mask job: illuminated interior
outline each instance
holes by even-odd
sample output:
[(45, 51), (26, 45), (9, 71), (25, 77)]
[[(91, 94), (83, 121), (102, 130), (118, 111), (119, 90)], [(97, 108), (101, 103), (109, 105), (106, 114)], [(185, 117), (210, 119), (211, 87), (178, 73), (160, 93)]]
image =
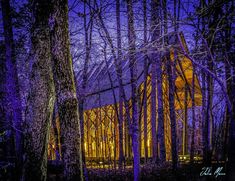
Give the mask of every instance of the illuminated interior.
[[(85, 109), (84, 114), (84, 144), (86, 160), (98, 159), (109, 160), (118, 160), (119, 156), (119, 134), (118, 121), (115, 106), (114, 104), (105, 105), (99, 104), (102, 106), (97, 106), (91, 109)], [(184, 115), (185, 105), (187, 105), (186, 109), (192, 108), (192, 101), (191, 96), (193, 75), (195, 76), (195, 96), (195, 105), (200, 106), (202, 102), (202, 97), (199, 82), (195, 73), (193, 74), (193, 66), (190, 60), (177, 51), (177, 57), (174, 59), (174, 48), (171, 48), (168, 58), (175, 63), (175, 70), (176, 74), (175, 83), (176, 90), (175, 91), (175, 106), (177, 121), (177, 134), (180, 139), (182, 139), (182, 148), (186, 142), (183, 134), (185, 134), (180, 126), (180, 122), (184, 125)], [(165, 135), (166, 157), (167, 161), (171, 159), (171, 138), (169, 113), (168, 90), (168, 82), (165, 67), (163, 67), (163, 90), (164, 112), (164, 131)], [(147, 101), (147, 147), (148, 157), (152, 157), (152, 147), (151, 124), (151, 71), (147, 78), (147, 85), (146, 89)], [(132, 148), (131, 139), (128, 133), (128, 127), (126, 119), (126, 112), (123, 105), (123, 151), (126, 159), (132, 158)], [(144, 127), (143, 108), (139, 113), (141, 116), (139, 127), (140, 133), (140, 151), (141, 157), (145, 157), (144, 136)], [(50, 142), (48, 152), (48, 158), (53, 160), (56, 159), (56, 139), (53, 128), (50, 135)], [(144, 85), (144, 80), (139, 86), (140, 103), (143, 99)], [(60, 143), (57, 141), (59, 145), (57, 147), (59, 151), (57, 152), (61, 155)], [(59, 129), (59, 122), (57, 125), (57, 129)], [(182, 151), (181, 154), (187, 154)], [(118, 103), (116, 107), (120, 107)], [(185, 43), (184, 46), (187, 48)], [(163, 58), (166, 60), (167, 57)]]

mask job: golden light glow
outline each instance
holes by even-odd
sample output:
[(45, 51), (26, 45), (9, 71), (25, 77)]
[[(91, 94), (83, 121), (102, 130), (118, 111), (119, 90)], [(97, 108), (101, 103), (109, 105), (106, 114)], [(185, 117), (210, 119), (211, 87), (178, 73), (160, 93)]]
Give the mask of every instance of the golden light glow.
[(87, 149), (87, 143), (85, 141), (84, 146), (86, 152)]
[[(84, 146), (86, 154), (86, 157), (113, 157), (118, 158), (119, 150), (119, 126), (115, 105), (101, 105), (100, 107), (96, 107), (92, 109), (84, 111)], [(175, 83), (177, 95), (175, 99), (175, 108), (176, 112), (184, 109), (185, 87), (186, 83), (185, 78), (190, 86), (192, 85), (193, 71), (192, 61), (178, 52), (174, 53), (174, 49), (170, 49), (170, 57), (173, 62), (175, 54), (179, 60), (175, 59), (177, 73)], [(152, 90), (151, 83), (151, 74), (147, 75), (146, 88), (144, 82), (141, 83), (138, 88), (140, 93), (140, 101), (143, 101), (143, 94), (145, 89), (147, 99), (146, 103), (147, 121), (147, 125), (144, 124), (144, 109), (141, 110), (140, 131), (140, 136), (141, 138), (140, 143), (141, 147), (140, 152), (141, 157), (145, 157), (145, 150), (148, 153), (148, 157), (152, 157), (151, 130), (151, 94)], [(171, 159), (171, 131), (169, 114), (169, 110), (168, 91), (169, 93), (168, 78), (164, 73), (162, 79), (164, 115), (164, 129), (166, 152), (167, 161)], [(131, 157), (132, 153), (131, 138), (129, 134), (127, 122), (127, 112), (123, 103), (123, 151), (125, 157)], [(195, 105), (200, 106), (202, 102), (202, 98), (200, 85), (196, 76), (195, 83)], [(192, 101), (189, 96), (188, 105), (189, 109), (192, 105)], [(50, 141), (54, 142), (54, 137), (50, 136)], [(165, 72), (166, 67), (162, 66), (163, 72)], [(132, 109), (130, 109), (130, 117), (132, 117)], [(144, 130), (146, 130), (148, 134), (144, 135)], [(129, 101), (129, 105), (131, 108), (131, 101)], [(117, 103), (118, 110), (120, 105)], [(147, 144), (147, 150), (144, 149)], [(47, 150), (53, 152), (51, 151), (51, 147)], [(179, 159), (185, 159), (183, 156)], [(56, 146), (52, 145), (52, 149)], [(59, 141), (59, 148), (61, 148)], [(158, 104), (157, 100), (155, 104)]]

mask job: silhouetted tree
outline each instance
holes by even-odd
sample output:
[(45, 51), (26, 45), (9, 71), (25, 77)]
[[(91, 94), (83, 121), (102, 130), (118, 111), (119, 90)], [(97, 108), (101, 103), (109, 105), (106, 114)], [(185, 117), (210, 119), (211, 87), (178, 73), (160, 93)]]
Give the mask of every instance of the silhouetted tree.
[(1, 0), (2, 11), (3, 23), (4, 32), (5, 46), (5, 57), (6, 77), (5, 75), (6, 80), (6, 84), (8, 108), (6, 110), (7, 121), (8, 121), (11, 126), (12, 124), (13, 129), (12, 129), (14, 136), (15, 148), (15, 152), (17, 160), (16, 164), (17, 168), (17, 173), (18, 177), (21, 173), (22, 163), (23, 148), (22, 119), (22, 111), (20, 94), (18, 78), (17, 63), (15, 55), (15, 46), (13, 34), (12, 21), (12, 14), (9, 0)]
[(134, 19), (133, 8), (133, 4), (132, 0), (127, 0), (127, 7), (128, 27), (128, 41), (129, 47), (128, 51), (129, 61), (130, 74), (131, 84), (131, 96), (132, 114), (131, 135), (132, 139), (132, 143), (133, 157), (134, 163), (133, 167), (134, 171), (134, 180), (136, 181), (140, 179), (140, 160), (139, 139), (139, 125), (138, 120), (137, 99), (137, 81), (136, 54), (136, 44), (135, 46), (136, 41), (136, 37), (134, 27)]

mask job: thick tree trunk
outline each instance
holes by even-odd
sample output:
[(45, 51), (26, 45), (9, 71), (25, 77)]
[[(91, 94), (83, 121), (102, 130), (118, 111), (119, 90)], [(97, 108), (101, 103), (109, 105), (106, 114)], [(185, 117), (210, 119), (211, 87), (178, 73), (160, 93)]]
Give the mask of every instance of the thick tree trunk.
[(137, 181), (140, 179), (140, 162), (139, 141), (139, 126), (138, 121), (137, 100), (137, 76), (136, 61), (136, 57), (135, 52), (136, 54), (136, 48), (135, 43), (136, 39), (134, 27), (134, 22), (133, 5), (132, 0), (128, 0), (127, 3), (128, 26), (128, 34), (129, 54), (129, 64), (131, 79), (131, 92), (132, 98), (131, 96), (132, 110), (132, 122), (131, 126), (132, 146), (134, 159), (134, 163), (133, 167), (134, 171), (134, 180)]
[(62, 158), (64, 165), (64, 180), (83, 180), (82, 162), (81, 143), (80, 124), (78, 110), (78, 102), (76, 96), (76, 91), (72, 66), (72, 62), (70, 52), (69, 38), (68, 23), (68, 2), (63, 0), (59, 0), (57, 1), (53, 1), (53, 25), (51, 33), (52, 57), (54, 78), (56, 90), (56, 95), (61, 126), (61, 138), (62, 154)]
[[(167, 61), (167, 71), (168, 79), (169, 95), (168, 93), (169, 107), (170, 116), (171, 126), (171, 144), (172, 162), (172, 166), (173, 170), (176, 170), (178, 166), (178, 154), (177, 143), (176, 124), (175, 105), (174, 106), (175, 100), (175, 76), (174, 78), (175, 72), (175, 67), (174, 63), (171, 62), (170, 57), (166, 57), (169, 58), (165, 61)], [(176, 55), (174, 52), (174, 57), (176, 60)]]
[(48, 145), (49, 127), (51, 119), (52, 119), (54, 103), (55, 98), (53, 76), (51, 66), (50, 43), (50, 39), (48, 21), (50, 10), (50, 1), (44, 0), (36, 0), (32, 2), (32, 13), (34, 18), (34, 22), (32, 27), (31, 36), (32, 46), (32, 50), (34, 54), (32, 62), (32, 68), (30, 78), (30, 90), (27, 107), (25, 126), (25, 159), (24, 172), (22, 180), (46, 180), (47, 176), (47, 151)]
[(21, 173), (22, 163), (23, 145), (22, 122), (22, 111), (19, 86), (18, 80), (17, 65), (15, 54), (15, 49), (13, 35), (12, 23), (11, 12), (10, 1), (8, 0), (1, 0), (2, 13), (3, 23), (4, 34), (5, 44), (5, 60), (6, 66), (5, 64), (6, 70), (6, 79), (7, 101), (9, 106), (7, 110), (7, 116), (9, 120), (7, 120), (13, 127), (14, 134), (15, 140), (16, 165), (17, 177), (19, 177)]

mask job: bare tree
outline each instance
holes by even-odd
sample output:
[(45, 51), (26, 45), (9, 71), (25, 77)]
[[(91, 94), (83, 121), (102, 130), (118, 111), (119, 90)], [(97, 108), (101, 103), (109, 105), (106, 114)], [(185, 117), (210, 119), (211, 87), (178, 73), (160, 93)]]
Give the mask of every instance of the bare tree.
[(171, 127), (171, 150), (172, 162), (172, 166), (173, 170), (176, 170), (178, 166), (178, 153), (177, 144), (176, 139), (177, 141), (176, 126), (175, 104), (174, 106), (175, 99), (175, 63), (174, 63), (177, 57), (176, 53), (174, 53), (174, 59), (173, 63), (170, 59), (170, 57), (167, 57), (166, 64), (168, 78), (169, 94), (168, 92), (169, 108), (170, 117)]
[[(119, 87), (119, 114), (118, 118), (119, 124), (119, 169), (123, 167), (124, 156), (123, 153), (123, 102), (122, 93), (122, 89), (123, 88)], [(116, 0), (116, 12), (117, 30), (117, 49), (118, 56), (117, 54), (118, 64), (118, 71), (117, 73), (121, 80), (122, 78), (122, 60), (121, 43), (121, 32), (120, 15), (120, 1), (118, 0)]]
[[(157, 78), (156, 74), (157, 70), (157, 62), (161, 62), (159, 54), (155, 53), (152, 54), (151, 65), (151, 89), (151, 123), (152, 129), (151, 127), (152, 135), (152, 153), (154, 162), (156, 162), (156, 161), (158, 157), (158, 146), (156, 120), (156, 112), (157, 114), (156, 108), (157, 104), (156, 99), (156, 84)], [(159, 17), (159, 8), (160, 2), (158, 1), (152, 0), (151, 3), (151, 29), (153, 45), (156, 47), (157, 47), (157, 40), (160, 36)], [(157, 51), (154, 48), (153, 52)], [(159, 68), (158, 70), (162, 69), (159, 67), (158, 67)], [(158, 57), (158, 61), (157, 59), (156, 57)]]
[[(147, 92), (146, 87), (147, 89), (148, 73), (148, 62), (147, 51), (145, 48), (144, 66), (144, 85), (143, 100), (143, 104), (144, 110), (143, 108), (144, 125), (144, 138), (145, 158), (145, 162), (147, 161), (148, 155), (147, 136), (147, 115)], [(144, 46), (147, 46), (147, 1), (145, 0), (143, 0), (143, 5), (144, 23)]]
[[(84, 32), (85, 52), (85, 58), (82, 76), (82, 81), (81, 90), (78, 95), (79, 96), (79, 115), (81, 131), (81, 142), (82, 154), (83, 168), (86, 179), (88, 179), (87, 176), (85, 156), (84, 129), (84, 106), (85, 92), (87, 84), (88, 74), (88, 70), (91, 57), (91, 50), (92, 42), (93, 22), (93, 18), (91, 10), (91, 7), (90, 10), (90, 18), (88, 19), (87, 13), (86, 8), (87, 10), (87, 6), (86, 4), (88, 3), (90, 7), (90, 2), (84, 1), (83, 4), (83, 20)], [(89, 21), (89, 23), (87, 23), (87, 18)]]
[[(162, 79), (162, 62), (160, 52), (157, 52), (160, 45), (160, 41), (159, 40), (161, 35), (160, 26), (160, 3), (154, 0), (152, 0), (151, 3), (151, 20), (152, 24), (151, 29), (153, 46), (154, 46), (151, 60), (152, 62), (152, 74), (151, 81), (152, 81), (151, 104), (152, 110), (151, 108), (152, 132), (152, 139), (157, 139), (153, 142), (153, 156), (155, 160), (158, 156), (158, 151), (157, 146), (159, 140), (160, 146), (160, 158), (163, 162), (166, 159), (165, 154), (165, 147), (164, 126), (164, 115), (163, 100)], [(158, 126), (157, 135), (155, 135), (156, 133), (156, 104), (158, 107), (158, 111), (157, 109), (158, 117)], [(156, 96), (156, 91), (157, 93), (157, 99)], [(156, 98), (157, 100), (157, 105), (156, 102)]]
[(131, 128), (132, 146), (134, 159), (134, 163), (133, 167), (134, 171), (134, 180), (136, 181), (140, 179), (140, 163), (139, 142), (139, 126), (138, 121), (137, 100), (137, 79), (136, 58), (136, 44), (135, 46), (136, 37), (134, 27), (134, 19), (133, 8), (133, 4), (132, 0), (128, 0), (127, 3), (128, 26), (128, 30), (129, 58), (130, 77), (131, 79), (131, 92), (132, 98), (131, 96), (132, 110), (132, 121)]

